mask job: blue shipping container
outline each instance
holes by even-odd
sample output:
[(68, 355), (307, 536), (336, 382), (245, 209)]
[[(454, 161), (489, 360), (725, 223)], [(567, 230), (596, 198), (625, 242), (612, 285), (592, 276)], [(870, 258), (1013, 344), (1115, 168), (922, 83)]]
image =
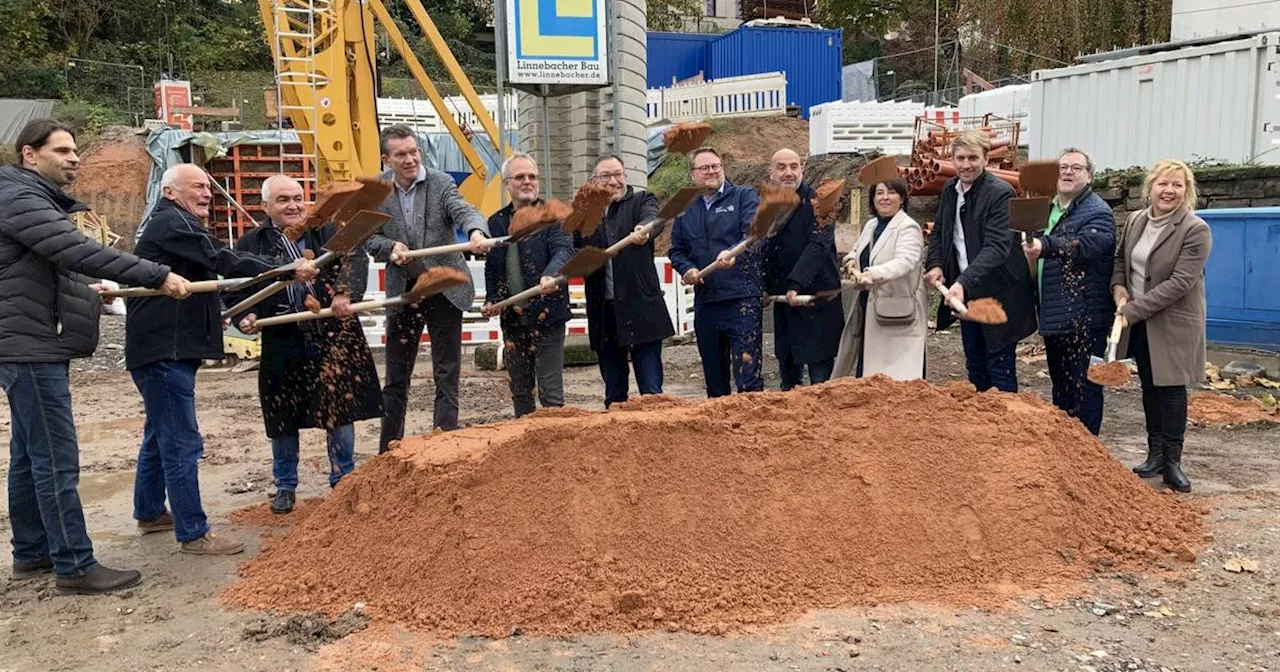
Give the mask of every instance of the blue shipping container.
[(1207, 339), (1212, 342), (1280, 351), (1280, 292), (1276, 291), (1276, 270), (1280, 265), (1280, 207), (1205, 210), (1196, 212), (1211, 226), (1212, 248), (1205, 272), (1208, 309), (1207, 316)]
[(713, 79), (778, 71), (784, 72), (787, 80), (787, 103), (799, 107), (800, 115), (807, 120), (810, 107), (842, 99), (842, 31), (825, 29), (745, 26), (721, 36), (711, 44), (710, 65), (706, 79)]
[(648, 88), (670, 87), (674, 81), (683, 80), (703, 73), (705, 78), (710, 79), (709, 68), (709, 45), (720, 36), (716, 35), (688, 33), (647, 32), (647, 54), (646, 71)]

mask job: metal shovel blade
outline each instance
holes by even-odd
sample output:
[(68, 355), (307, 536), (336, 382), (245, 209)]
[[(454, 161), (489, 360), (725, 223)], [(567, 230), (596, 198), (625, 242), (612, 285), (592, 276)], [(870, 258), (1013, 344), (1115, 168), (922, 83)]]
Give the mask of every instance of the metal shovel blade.
[(1036, 233), (1047, 227), (1053, 199), (1049, 197), (1028, 197), (1009, 199), (1009, 225), (1010, 229), (1028, 233)]
[(1019, 171), (1019, 185), (1023, 193), (1028, 196), (1048, 196), (1056, 193), (1059, 170), (1057, 161), (1038, 161), (1025, 163)]
[(452, 287), (465, 283), (469, 279), (468, 275), (452, 267), (441, 266), (430, 269), (419, 275), (412, 288), (407, 291), (400, 297), (405, 305), (413, 305), (428, 297), (442, 292)]
[(1117, 360), (1109, 361), (1103, 358), (1091, 355), (1086, 377), (1089, 381), (1099, 385), (1110, 387), (1117, 387), (1125, 384), (1132, 378), (1129, 365), (1133, 363), (1132, 359)]
[(672, 220), (684, 212), (699, 194), (699, 190), (692, 187), (687, 187), (681, 189), (663, 204), (657, 215), (657, 220)]
[(584, 247), (562, 267), (558, 274), (567, 278), (584, 277), (593, 273), (604, 265), (611, 257), (608, 253), (598, 247)]
[(865, 165), (858, 173), (858, 182), (865, 187), (873, 187), (877, 184), (889, 181), (899, 177), (898, 167), (894, 156), (883, 156)]
[(346, 254), (362, 244), (391, 219), (390, 215), (370, 210), (361, 210), (353, 215), (323, 246), (324, 250), (338, 254)]

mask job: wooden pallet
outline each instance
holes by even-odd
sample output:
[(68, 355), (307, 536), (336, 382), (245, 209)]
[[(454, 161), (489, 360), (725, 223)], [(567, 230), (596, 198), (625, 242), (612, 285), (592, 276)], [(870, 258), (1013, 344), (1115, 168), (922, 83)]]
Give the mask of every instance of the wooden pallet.
[[(214, 188), (210, 225), (218, 238), (230, 244), (258, 224), (256, 220), (265, 217), (261, 199), (261, 186), (267, 178), (282, 173), (292, 176), (301, 183), (306, 201), (313, 202), (316, 190), (315, 170), (308, 158), (281, 158), (281, 144), (239, 144), (230, 148), (226, 156), (214, 158), (209, 167), (210, 174), (235, 200), (241, 207), (256, 219), (251, 219)], [(283, 154), (296, 156), (302, 152), (301, 145), (296, 144), (283, 144)]]

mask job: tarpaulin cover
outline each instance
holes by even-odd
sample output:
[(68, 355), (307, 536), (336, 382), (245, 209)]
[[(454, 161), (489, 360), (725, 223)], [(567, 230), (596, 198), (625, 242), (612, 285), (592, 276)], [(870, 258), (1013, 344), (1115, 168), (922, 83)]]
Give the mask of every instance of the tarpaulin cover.
[(22, 128), (33, 119), (52, 117), (54, 101), (41, 99), (33, 100), (0, 98), (0, 142), (10, 144), (15, 142)]

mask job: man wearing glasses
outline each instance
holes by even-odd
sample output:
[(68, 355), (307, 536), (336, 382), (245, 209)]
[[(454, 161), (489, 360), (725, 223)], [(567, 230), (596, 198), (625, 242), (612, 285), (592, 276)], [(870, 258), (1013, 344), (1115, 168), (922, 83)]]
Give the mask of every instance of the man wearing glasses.
[[(746, 237), (758, 206), (759, 196), (754, 190), (732, 184), (724, 177), (722, 159), (714, 149), (705, 146), (691, 153), (691, 180), (702, 193), (675, 221), (669, 258), (685, 284), (695, 286), (695, 332), (708, 398), (730, 395), (730, 372), (739, 392), (761, 391), (762, 309), (763, 279), (760, 250), (755, 245), (737, 259), (725, 258), (723, 253)], [(703, 278), (698, 270), (716, 261), (722, 270)]]
[(596, 352), (605, 388), (605, 408), (628, 399), (629, 380), (628, 355), (634, 370), (640, 395), (661, 394), (663, 381), (662, 344), (674, 332), (654, 262), (654, 238), (661, 234), (663, 228), (655, 228), (650, 235), (635, 232), (643, 223), (656, 216), (659, 210), (657, 198), (651, 193), (628, 186), (622, 159), (609, 153), (597, 159), (594, 179), (612, 192), (612, 200), (601, 226), (589, 237), (575, 236), (575, 245), (605, 248), (629, 237), (632, 244), (623, 248), (618, 255), (585, 279), (586, 310), (591, 348)]
[(1089, 156), (1079, 149), (1071, 148), (1062, 152), (1058, 159), (1057, 195), (1052, 204), (1046, 231), (1022, 246), (1029, 260), (1038, 261), (1040, 331), (1044, 341), (1052, 385), (1053, 403), (1069, 415), (1076, 417), (1095, 435), (1099, 434), (1103, 413), (1103, 394), (1100, 386), (1088, 381), (1086, 375), (1091, 355), (1102, 356), (1114, 310), (1109, 285), (1116, 239), (1113, 210), (1090, 188), (1094, 167)]

